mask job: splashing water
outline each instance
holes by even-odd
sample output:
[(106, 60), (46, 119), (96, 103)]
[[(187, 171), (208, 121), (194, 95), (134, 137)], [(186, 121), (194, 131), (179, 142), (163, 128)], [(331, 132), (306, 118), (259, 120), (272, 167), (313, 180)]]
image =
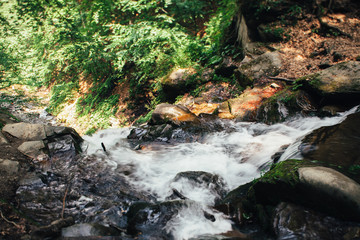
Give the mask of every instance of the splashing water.
[[(99, 132), (91, 137), (87, 136), (84, 137), (88, 144), (87, 154), (96, 154), (100, 158), (105, 159), (107, 163), (115, 168), (125, 166), (132, 166), (132, 173), (126, 176), (129, 182), (139, 189), (147, 191), (157, 196), (158, 200), (162, 201), (172, 194), (172, 189), (175, 188), (188, 198), (194, 201), (198, 204), (190, 204), (169, 221), (166, 226), (166, 231), (172, 234), (175, 239), (186, 239), (206, 234), (217, 234), (226, 232), (232, 229), (231, 222), (221, 214), (208, 208), (215, 203), (216, 193), (209, 189), (185, 180), (173, 182), (174, 177), (180, 172), (193, 171), (202, 171), (216, 174), (224, 179), (228, 190), (231, 190), (260, 176), (261, 170), (267, 169), (267, 165), (272, 164), (271, 156), (278, 152), (283, 145), (290, 145), (281, 157), (280, 161), (292, 158), (301, 158), (298, 149), (302, 137), (317, 128), (336, 124), (344, 120), (346, 116), (354, 112), (356, 108), (353, 109), (336, 117), (319, 119), (318, 117), (298, 118), (280, 124), (268, 125), (259, 123), (229, 122), (227, 130), (222, 132), (209, 133), (203, 142), (185, 143), (180, 143), (174, 146), (164, 145), (160, 150), (152, 151), (136, 151), (130, 148), (126, 138), (131, 130), (127, 128), (121, 129), (109, 129)], [(216, 221), (212, 222), (204, 218), (203, 210), (215, 215)], [(100, 142), (106, 146), (108, 155), (104, 154)]]

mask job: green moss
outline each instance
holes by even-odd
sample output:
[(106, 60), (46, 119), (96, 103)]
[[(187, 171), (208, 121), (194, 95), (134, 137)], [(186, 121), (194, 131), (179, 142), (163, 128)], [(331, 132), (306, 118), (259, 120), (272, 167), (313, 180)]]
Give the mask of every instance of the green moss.
[(303, 165), (304, 161), (302, 160), (287, 160), (273, 165), (270, 171), (269, 171), (260, 178), (259, 181), (267, 183), (275, 183), (279, 181), (287, 182), (288, 183), (293, 186), (297, 183), (299, 182), (299, 177), (297, 171), (299, 167)]

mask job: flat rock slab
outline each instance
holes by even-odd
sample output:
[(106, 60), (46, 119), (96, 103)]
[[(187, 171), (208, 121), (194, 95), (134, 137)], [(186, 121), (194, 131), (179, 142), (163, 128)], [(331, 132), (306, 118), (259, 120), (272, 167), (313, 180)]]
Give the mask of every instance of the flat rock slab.
[(35, 158), (44, 153), (40, 150), (46, 147), (43, 141), (29, 141), (21, 144), (18, 148), (19, 151), (24, 154), (32, 158)]
[(39, 124), (19, 123), (17, 123), (13, 124), (6, 124), (2, 130), (17, 138), (24, 140), (42, 140), (46, 138), (46, 132), (44, 126), (45, 125)]
[(314, 74), (305, 77), (309, 82), (312, 87), (316, 89), (323, 94), (346, 93), (351, 93), (360, 92), (360, 62), (356, 61), (349, 61), (351, 62), (346, 62), (338, 64), (326, 69)]
[(316, 191), (321, 192), (327, 195), (332, 196), (330, 197), (343, 205), (338, 207), (352, 208), (354, 215), (355, 219), (360, 219), (360, 185), (351, 179), (339, 172), (330, 168), (322, 167), (303, 167), (298, 169), (299, 177), (300, 182), (308, 186)]

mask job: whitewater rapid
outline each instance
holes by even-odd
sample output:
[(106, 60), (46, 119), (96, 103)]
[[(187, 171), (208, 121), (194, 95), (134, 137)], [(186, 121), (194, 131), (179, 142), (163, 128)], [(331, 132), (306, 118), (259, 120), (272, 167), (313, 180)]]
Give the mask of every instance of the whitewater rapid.
[[(283, 123), (268, 125), (260, 123), (226, 122), (226, 130), (219, 132), (209, 133), (202, 142), (180, 143), (173, 145), (163, 145), (159, 150), (132, 150), (126, 138), (132, 129), (128, 128), (103, 130), (91, 136), (84, 137), (87, 143), (86, 154), (95, 154), (115, 169), (119, 167), (125, 167), (131, 169), (131, 174), (125, 176), (135, 188), (144, 190), (156, 196), (159, 201), (163, 201), (172, 194), (172, 189), (176, 189), (183, 195), (197, 203), (183, 209), (166, 224), (166, 231), (172, 234), (175, 239), (186, 239), (202, 235), (223, 233), (232, 230), (232, 223), (222, 214), (211, 209), (217, 196), (215, 192), (187, 180), (174, 181), (174, 177), (180, 172), (193, 171), (203, 171), (218, 175), (224, 180), (227, 192), (257, 178), (268, 169), (272, 162), (272, 156), (286, 146), (286, 150), (279, 161), (291, 158), (301, 159), (298, 147), (303, 137), (315, 129), (336, 124), (344, 120), (346, 116), (354, 112), (355, 108), (338, 116), (329, 118), (307, 117), (298, 117)], [(216, 221), (212, 222), (204, 218), (203, 210), (215, 215)], [(107, 154), (102, 150), (101, 143), (106, 146)]]

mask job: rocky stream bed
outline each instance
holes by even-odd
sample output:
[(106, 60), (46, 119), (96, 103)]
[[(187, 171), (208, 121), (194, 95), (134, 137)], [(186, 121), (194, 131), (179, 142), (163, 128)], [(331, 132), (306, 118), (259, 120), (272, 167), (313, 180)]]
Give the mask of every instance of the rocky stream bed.
[(227, 120), (208, 115), (196, 116), (184, 107), (167, 104), (158, 106), (149, 123), (135, 128), (108, 129), (91, 136), (80, 137), (72, 128), (20, 122), (15, 122), (9, 119), (0, 136), (2, 152), (0, 163), (1, 169), (1, 217), (2, 235), (4, 239), (357, 239), (360, 235), (360, 184), (359, 132), (360, 108), (356, 106), (347, 111), (324, 117), (323, 110), (307, 115), (296, 113), (281, 123), (269, 125), (261, 123)]

